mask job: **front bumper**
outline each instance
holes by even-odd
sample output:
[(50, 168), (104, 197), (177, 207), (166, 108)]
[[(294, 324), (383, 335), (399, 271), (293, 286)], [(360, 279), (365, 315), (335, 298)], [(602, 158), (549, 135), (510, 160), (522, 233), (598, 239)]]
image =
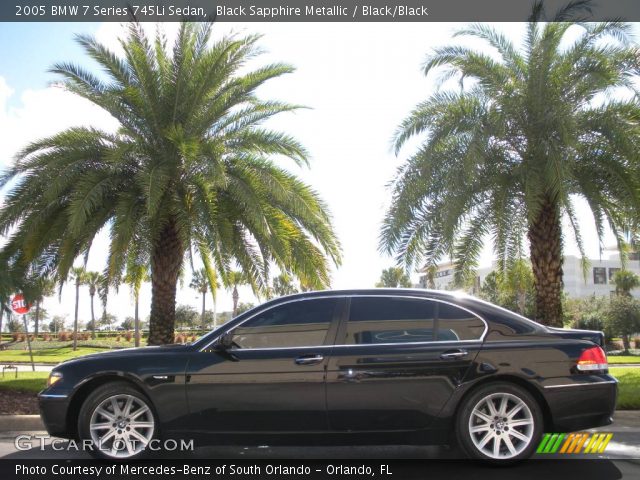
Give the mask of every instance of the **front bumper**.
[(551, 414), (554, 432), (568, 432), (594, 428), (611, 424), (615, 410), (617, 395), (617, 380), (609, 375), (593, 375), (586, 378), (582, 374), (578, 380), (559, 382), (544, 386), (544, 392)]
[(65, 394), (59, 394), (47, 393), (47, 390), (43, 390), (38, 395), (40, 415), (47, 431), (50, 435), (65, 438), (70, 438), (71, 434), (67, 421), (67, 416), (69, 405), (69, 397)]

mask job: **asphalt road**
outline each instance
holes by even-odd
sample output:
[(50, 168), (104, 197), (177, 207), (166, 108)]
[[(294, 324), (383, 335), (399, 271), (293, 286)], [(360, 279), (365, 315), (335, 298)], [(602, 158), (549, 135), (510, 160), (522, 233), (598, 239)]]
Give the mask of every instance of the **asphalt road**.
[[(440, 478), (446, 475), (447, 479), (463, 478), (467, 479), (522, 480), (532, 479), (541, 480), (570, 479), (595, 480), (640, 479), (640, 412), (618, 412), (614, 425), (588, 431), (613, 433), (613, 437), (604, 454), (535, 455), (533, 460), (508, 468), (491, 468), (466, 460), (456, 448), (442, 447), (390, 446), (316, 447), (219, 447), (200, 447), (191, 452), (179, 454), (163, 455), (158, 459), (179, 458), (183, 463), (204, 459), (219, 463), (249, 460), (303, 460), (321, 465), (327, 461), (332, 463), (374, 459), (382, 463), (388, 462), (396, 480), (408, 478)], [(70, 444), (59, 439), (54, 447), (47, 439), (42, 446), (38, 439), (33, 439), (33, 446), (26, 450), (20, 450), (15, 446), (16, 435), (39, 435), (45, 432), (0, 432), (0, 456), (3, 462), (43, 459), (55, 460), (72, 459), (89, 459), (88, 454), (68, 448)], [(361, 478), (356, 475), (349, 478)]]

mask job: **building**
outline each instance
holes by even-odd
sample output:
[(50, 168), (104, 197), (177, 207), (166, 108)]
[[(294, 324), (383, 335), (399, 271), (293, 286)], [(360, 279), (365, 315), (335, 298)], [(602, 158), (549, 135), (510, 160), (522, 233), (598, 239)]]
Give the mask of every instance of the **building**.
[[(613, 275), (622, 268), (619, 251), (605, 251), (607, 258), (597, 259), (589, 259), (587, 275), (586, 280), (583, 274), (581, 258), (573, 255), (566, 255), (564, 259), (563, 272), (564, 291), (569, 298), (585, 298), (593, 295), (600, 296), (609, 296), (616, 291), (613, 281)], [(434, 280), (436, 289), (447, 290), (453, 289), (454, 267), (453, 262), (446, 262), (438, 265)], [(478, 269), (476, 280), (470, 293), (477, 294), (486, 277), (498, 267), (495, 262), (490, 266)], [(626, 268), (640, 276), (640, 257), (636, 254), (630, 256)], [(423, 272), (419, 281), (419, 288), (428, 288), (428, 276)], [(632, 292), (636, 296), (640, 296), (640, 291)]]

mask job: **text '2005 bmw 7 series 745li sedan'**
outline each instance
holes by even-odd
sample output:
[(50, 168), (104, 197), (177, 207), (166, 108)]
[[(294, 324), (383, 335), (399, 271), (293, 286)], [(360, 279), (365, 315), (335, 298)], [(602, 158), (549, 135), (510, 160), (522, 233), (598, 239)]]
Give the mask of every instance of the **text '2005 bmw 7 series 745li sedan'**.
[(549, 328), (475, 298), (428, 290), (379, 289), (313, 292), (275, 299), (244, 313), (191, 344), (131, 349), (90, 355), (62, 363), (53, 369), (47, 388), (39, 394), (41, 414), (50, 435), (79, 439), (96, 446), (91, 452), (106, 458), (133, 458), (143, 455), (152, 440), (186, 438), (205, 444), (447, 444), (457, 442), (470, 457), (497, 462), (510, 462), (531, 456), (545, 431), (573, 431), (611, 424), (618, 384), (608, 373), (602, 332)]

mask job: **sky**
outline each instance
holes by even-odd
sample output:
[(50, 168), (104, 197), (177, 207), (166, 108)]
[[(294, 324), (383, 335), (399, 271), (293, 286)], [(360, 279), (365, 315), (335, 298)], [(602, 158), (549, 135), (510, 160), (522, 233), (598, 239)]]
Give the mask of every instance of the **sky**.
[[(290, 163), (282, 163), (315, 188), (328, 204), (343, 251), (343, 263), (332, 273), (332, 288), (366, 288), (374, 285), (383, 269), (393, 265), (393, 260), (378, 253), (378, 238), (381, 221), (389, 202), (388, 182), (393, 179), (395, 171), (413, 150), (418, 141), (410, 142), (396, 157), (389, 146), (395, 128), (417, 103), (428, 98), (435, 90), (435, 78), (422, 75), (421, 66), (432, 47), (453, 43), (464, 44), (466, 40), (452, 39), (452, 34), (464, 25), (447, 23), (246, 23), (221, 23), (214, 26), (214, 37), (231, 32), (242, 34), (263, 33), (260, 45), (267, 52), (250, 66), (276, 61), (295, 65), (296, 72), (266, 84), (258, 91), (261, 97), (304, 105), (310, 108), (272, 120), (269, 127), (285, 131), (299, 139), (311, 153), (311, 168), (302, 170)], [(97, 67), (74, 42), (74, 33), (91, 34), (117, 52), (124, 26), (116, 23), (42, 23), (38, 24), (0, 23), (0, 138), (0, 169), (10, 166), (14, 153), (29, 142), (73, 126), (90, 125), (108, 130), (117, 128), (115, 120), (97, 107), (64, 91), (55, 85), (56, 77), (47, 70), (56, 62), (74, 62), (97, 71)], [(597, 259), (600, 254), (594, 223), (586, 206), (580, 203), (578, 211), (588, 257)], [(61, 295), (45, 300), (45, 307), (50, 315), (66, 315), (72, 322), (74, 294), (72, 286), (65, 286)], [(132, 299), (127, 287), (110, 297), (108, 310), (121, 320), (133, 314)], [(103, 235), (94, 243), (87, 268), (100, 271), (104, 268), (107, 244)], [(190, 304), (200, 311), (200, 295), (189, 288), (189, 271), (178, 291), (177, 304)], [(524, 24), (502, 23), (494, 26), (516, 40), (521, 38)], [(222, 290), (218, 294), (217, 311), (232, 310), (231, 294)], [(90, 320), (88, 292), (83, 291), (80, 304), (80, 321)], [(141, 292), (141, 310), (143, 318), (148, 314), (151, 296), (149, 284)], [(240, 301), (258, 303), (247, 287), (240, 289)], [(488, 244), (481, 257), (481, 265), (491, 264), (492, 254)], [(565, 254), (578, 254), (575, 245), (568, 237), (565, 242)], [(162, 24), (170, 39), (178, 24)], [(603, 243), (611, 245), (614, 238), (609, 234)], [(419, 274), (412, 271), (412, 282), (417, 283)], [(145, 24), (151, 32), (157, 25)], [(209, 296), (206, 308), (213, 307)]]

